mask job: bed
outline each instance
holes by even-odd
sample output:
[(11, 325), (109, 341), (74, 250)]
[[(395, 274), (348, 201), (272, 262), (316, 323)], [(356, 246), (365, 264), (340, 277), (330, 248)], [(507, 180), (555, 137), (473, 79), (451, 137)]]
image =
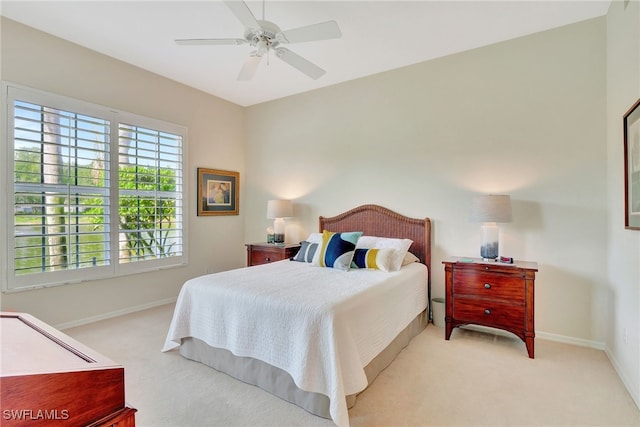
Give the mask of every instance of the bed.
[(319, 218), (319, 231), (327, 233), (359, 232), (373, 240), (411, 239), (408, 251), (415, 256), (414, 262), (405, 261), (397, 271), (384, 271), (368, 268), (354, 268), (344, 271), (334, 268), (322, 268), (309, 262), (281, 261), (198, 277), (185, 282), (180, 292), (163, 351), (178, 349), (183, 357), (203, 363), (247, 383), (255, 385), (316, 415), (331, 419), (339, 426), (349, 426), (348, 409), (355, 404), (356, 398), (414, 337), (424, 329), (429, 321), (430, 280), (430, 219), (409, 218), (377, 205), (364, 205), (335, 216)]

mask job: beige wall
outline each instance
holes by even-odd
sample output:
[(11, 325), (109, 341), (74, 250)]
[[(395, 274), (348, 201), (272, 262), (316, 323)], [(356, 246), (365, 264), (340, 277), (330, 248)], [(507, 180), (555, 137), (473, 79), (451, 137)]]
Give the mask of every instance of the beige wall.
[[(196, 167), (206, 167), (239, 171), (242, 185), (244, 178), (244, 112), (243, 108), (140, 69), (3, 18), (1, 31), (2, 75), (3, 80), (178, 124), (188, 128), (187, 154), (188, 164), (188, 196), (196, 193)], [(196, 217), (194, 200), (190, 198), (188, 206), (189, 265), (185, 267), (117, 278), (29, 291), (2, 294), (2, 308), (29, 312), (54, 325), (67, 325), (176, 299), (178, 291), (185, 280), (209, 271), (218, 271), (244, 265), (243, 227), (242, 208), (240, 216), (220, 217)], [(2, 192), (2, 206), (6, 197)]]
[(640, 96), (640, 2), (636, 1), (629, 2), (625, 8), (625, 2), (615, 1), (611, 4), (607, 17), (607, 195), (609, 211), (608, 224), (608, 247), (607, 256), (609, 290), (606, 311), (606, 343), (608, 355), (639, 407), (640, 405), (640, 231), (624, 230), (623, 143), (622, 116)]
[(317, 230), (317, 215), (333, 215), (363, 203), (377, 203), (413, 217), (432, 217), (434, 225), (433, 292), (436, 297), (444, 295), (444, 273), (440, 261), (450, 255), (479, 256), (479, 225), (468, 222), (471, 197), (478, 193), (508, 193), (513, 198), (514, 222), (502, 226), (502, 254), (540, 263), (536, 284), (536, 329), (539, 334), (601, 347), (605, 339), (603, 294), (608, 293), (606, 270), (606, 164), (605, 19), (600, 18), (307, 93), (251, 107), (247, 111), (247, 196), (246, 235), (249, 242), (264, 239), (266, 200), (273, 197), (293, 198), (297, 217), (289, 221), (290, 241)]

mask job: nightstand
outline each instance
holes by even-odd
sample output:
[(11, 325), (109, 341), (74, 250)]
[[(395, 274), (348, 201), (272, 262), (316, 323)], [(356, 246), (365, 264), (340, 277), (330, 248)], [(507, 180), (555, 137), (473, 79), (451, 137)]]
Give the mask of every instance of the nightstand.
[(247, 266), (259, 265), (291, 258), (296, 255), (300, 248), (300, 244), (283, 244), (261, 243), (255, 243), (253, 244), (246, 244), (247, 250)]
[(477, 258), (467, 258), (453, 257), (444, 261), (446, 302), (445, 307), (445, 339), (449, 340), (453, 329), (459, 325), (474, 324), (506, 330), (516, 335), (525, 342), (529, 357), (534, 359), (534, 340), (535, 336), (534, 319), (534, 290), (535, 274), (538, 270), (536, 262), (515, 261), (512, 265), (498, 262), (485, 262)]

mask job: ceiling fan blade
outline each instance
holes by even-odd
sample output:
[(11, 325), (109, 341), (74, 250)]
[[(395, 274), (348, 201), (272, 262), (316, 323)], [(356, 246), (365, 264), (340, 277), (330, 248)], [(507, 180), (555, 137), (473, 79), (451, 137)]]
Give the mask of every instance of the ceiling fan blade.
[(247, 43), (247, 41), (243, 39), (234, 39), (176, 39), (175, 42), (179, 45), (239, 45)]
[(236, 1), (230, 0), (224, 2), (227, 6), (242, 24), (246, 29), (252, 29), (257, 30), (261, 28), (256, 19), (244, 1)]
[(252, 79), (261, 61), (262, 57), (255, 55), (251, 55), (245, 62), (239, 74), (238, 75), (237, 80), (246, 81)]
[(278, 57), (293, 67), (297, 69), (311, 78), (316, 80), (326, 73), (323, 69), (303, 58), (297, 54), (283, 47), (280, 47), (275, 50)]
[(331, 39), (340, 38), (342, 35), (341, 31), (338, 25), (335, 21), (328, 21), (320, 23), (305, 26), (284, 31), (281, 33), (284, 38), (283, 42), (296, 43)]

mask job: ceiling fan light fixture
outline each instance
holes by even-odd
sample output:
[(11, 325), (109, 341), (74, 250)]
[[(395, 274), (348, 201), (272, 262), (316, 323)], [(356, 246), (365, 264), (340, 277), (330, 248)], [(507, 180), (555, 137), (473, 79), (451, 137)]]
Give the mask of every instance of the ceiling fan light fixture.
[(262, 39), (257, 42), (256, 46), (257, 50), (256, 52), (256, 56), (262, 56), (266, 53), (267, 53), (269, 49), (269, 45), (267, 41), (263, 39)]

